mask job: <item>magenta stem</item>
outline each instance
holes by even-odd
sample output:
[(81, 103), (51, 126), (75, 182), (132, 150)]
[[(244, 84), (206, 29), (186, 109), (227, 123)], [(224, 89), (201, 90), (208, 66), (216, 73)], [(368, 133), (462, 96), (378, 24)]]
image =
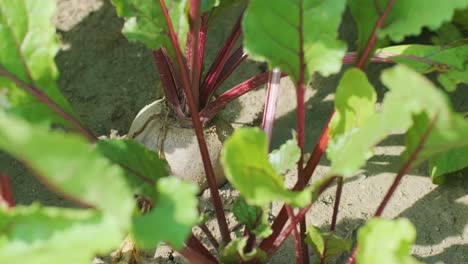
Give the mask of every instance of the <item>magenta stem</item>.
[(9, 178), (7, 175), (0, 172), (0, 199), (2, 199), (7, 204), (8, 208), (10, 208), (14, 207), (14, 199), (11, 187), (9, 180)]
[[(303, 258), (302, 249), (300, 241), (301, 238), (299, 233), (296, 227), (292, 230), (295, 249), (296, 264), (302, 264), (303, 262)], [(294, 219), (294, 215), (293, 210), (289, 205), (286, 205), (286, 211), (289, 218), (290, 219)]]
[(269, 145), (271, 141), (273, 128), (275, 120), (277, 104), (278, 100), (279, 93), (279, 89), (281, 77), (281, 72), (278, 68), (274, 68), (271, 73), (269, 84), (268, 82), (267, 95), (264, 110), (262, 124), (262, 128), (265, 132), (267, 136), (268, 140)]
[(342, 177), (338, 177), (337, 182), (337, 187), (336, 191), (334, 207), (331, 224), (330, 229), (331, 232), (334, 232), (336, 228), (336, 225), (338, 216), (340, 201), (342, 192), (343, 184), (343, 179)]
[[(303, 3), (301, 0), (299, 3), (299, 22), (298, 26), (299, 38), (299, 70), (300, 68), (299, 78), (296, 85), (297, 103), (297, 124), (298, 142), (298, 146), (301, 152), (299, 160), (297, 164), (297, 171), (299, 186), (301, 190), (305, 187), (306, 183), (305, 178), (303, 174), (304, 166), (304, 160), (303, 153), (304, 155), (305, 137), (305, 66), (304, 49), (303, 42), (304, 38), (303, 33)], [(306, 225), (306, 218), (305, 214), (303, 218), (300, 222), (300, 244), (302, 256), (302, 264), (310, 264), (307, 244), (305, 243)]]
[[(273, 256), (277, 251), (283, 244), (287, 239), (291, 233), (297, 226), (304, 217), (310, 208), (311, 208), (315, 201), (312, 201), (310, 204), (300, 210), (294, 218), (290, 219), (290, 223), (286, 229), (277, 236), (275, 240), (270, 247), (266, 248), (260, 248), (266, 251), (269, 257)], [(331, 185), (335, 179), (335, 177), (332, 177), (325, 182), (321, 187), (317, 195), (317, 197), (321, 195)]]
[[(327, 124), (322, 132), (309, 160), (308, 161), (304, 170), (304, 177), (306, 182), (309, 181), (315, 169), (324, 153), (325, 153), (328, 142), (329, 137), (328, 136), (329, 126), (333, 113), (332, 113)], [(270, 248), (277, 239), (284, 227), (288, 219), (288, 217), (285, 208), (284, 204), (274, 222), (272, 225), (272, 234), (260, 243), (260, 248), (266, 251)], [(300, 183), (298, 179), (293, 189), (295, 191), (300, 190)]]
[(363, 69), (367, 61), (371, 54), (372, 50), (373, 50), (377, 40), (377, 31), (384, 26), (385, 21), (391, 10), (394, 4), (395, 0), (389, 0), (384, 10), (380, 15), (376, 23), (368, 40), (365, 48), (360, 57), (356, 66), (357, 68), (362, 69)]
[(219, 193), (214, 173), (205, 139), (196, 104), (192, 93), (189, 79), (183, 59), (179, 44), (172, 25), (164, 0), (159, 0), (169, 31), (171, 42), (176, 52), (175, 52), (177, 61), (182, 73), (182, 78), (184, 91), (187, 98), (192, 121), (195, 131), (206, 175), (218, 223), (223, 241), (227, 244), (231, 239), (222, 203)]
[(186, 247), (180, 252), (182, 256), (183, 256), (192, 263), (197, 264), (214, 264), (219, 262), (216, 259), (202, 243), (201, 243), (192, 233), (186, 242)]
[(241, 27), (242, 15), (237, 21), (232, 30), (230, 34), (226, 40), (223, 47), (218, 54), (218, 55), (208, 71), (205, 79), (202, 85), (203, 89), (200, 97), (204, 100), (205, 104), (214, 91), (214, 87), (219, 76), (235, 45), (241, 34)]
[(190, 37), (190, 47), (191, 53), (190, 62), (191, 80), (192, 88), (192, 94), (198, 111), (199, 105), (199, 98), (200, 76), (200, 68), (199, 59), (200, 61), (199, 52), (199, 46), (201, 23), (201, 0), (190, 0), (189, 5), (189, 13), (190, 29), (189, 33)]
[(180, 101), (178, 93), (178, 87), (174, 73), (169, 64), (170, 62), (169, 56), (164, 51), (164, 47), (155, 51), (153, 51), (153, 55), (156, 66), (158, 70), (159, 76), (162, 84), (162, 88), (164, 92), (166, 100), (173, 111), (179, 115), (183, 115), (180, 105)]
[[(211, 102), (199, 113), (202, 118), (203, 122), (206, 122), (210, 120), (222, 109), (230, 102), (236, 99), (242, 95), (268, 82), (269, 72), (265, 72), (249, 79), (240, 84), (239, 84), (227, 91)], [(282, 74), (281, 77), (287, 76)]]
[(242, 47), (240, 47), (235, 51), (234, 51), (225, 64), (222, 71), (221, 72), (212, 89), (212, 93), (207, 100), (207, 103), (211, 99), (213, 95), (220, 87), (231, 75), (244, 60), (248, 57), (247, 53), (243, 52), (243, 51)]
[(201, 229), (208, 239), (213, 247), (218, 251), (219, 249), (219, 244), (216, 239), (215, 237), (208, 227), (205, 223), (203, 223), (198, 225), (200, 229)]

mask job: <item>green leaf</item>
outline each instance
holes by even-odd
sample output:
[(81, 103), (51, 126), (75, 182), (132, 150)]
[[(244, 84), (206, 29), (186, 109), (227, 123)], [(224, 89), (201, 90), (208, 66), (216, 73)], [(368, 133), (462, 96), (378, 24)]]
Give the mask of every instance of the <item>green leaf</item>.
[[(0, 2), (0, 67), (28, 85), (33, 86), (43, 92), (57, 104), (68, 113), (76, 117), (69, 104), (60, 92), (57, 86), (58, 71), (55, 64), (54, 59), (59, 47), (52, 22), (56, 7), (55, 0), (45, 0), (41, 1), (31, 0), (5, 0)], [(52, 122), (67, 124), (64, 120), (49, 108), (27, 92), (17, 87), (13, 81), (0, 74), (0, 93), (6, 93), (8, 100), (7, 110), (32, 122)]]
[(221, 250), (220, 255), (220, 259), (221, 263), (226, 264), (235, 264), (250, 261), (255, 259), (262, 263), (268, 259), (267, 254), (259, 248), (255, 248), (250, 252), (244, 254), (244, 250), (247, 244), (247, 238), (242, 237), (233, 240)]
[(216, 7), (220, 4), (220, 0), (201, 0), (201, 8), (202, 12), (206, 12), (211, 10), (212, 8)]
[(110, 139), (112, 140), (101, 140), (97, 142), (97, 148), (99, 152), (113, 162), (121, 166), (126, 171), (126, 178), (128, 185), (132, 187), (134, 193), (144, 194), (154, 200), (156, 196), (156, 191), (154, 187), (154, 184), (158, 179), (169, 175), (167, 162), (159, 158), (155, 152), (149, 150), (139, 143), (133, 140)]
[(257, 236), (257, 238), (265, 238), (269, 236), (272, 232), (271, 228), (268, 222), (267, 214), (263, 212), (261, 207), (249, 205), (241, 196), (235, 202), (232, 209), (233, 213), (237, 220), (239, 224), (245, 225), (247, 228), (249, 230)]
[(432, 182), (436, 184), (442, 184), (446, 182), (448, 175), (446, 174), (460, 170), (468, 166), (468, 147), (459, 148), (453, 149), (445, 153), (437, 155), (430, 159), (429, 166), (432, 179)]
[[(406, 145), (410, 154), (421, 138), (421, 131), (426, 131), (429, 125), (429, 121), (437, 117), (435, 126), (418, 157), (413, 165), (436, 154), (467, 145), (468, 138), (463, 136), (468, 130), (468, 122), (459, 114), (452, 112), (446, 95), (435, 87), (432, 83), (419, 74), (404, 66), (399, 65), (384, 71), (382, 75), (382, 81), (390, 90), (386, 95), (383, 102), (381, 111), (369, 117), (360, 127), (338, 139), (329, 154), (331, 164), (330, 175), (341, 175), (345, 177), (352, 177), (368, 158), (373, 147), (390, 134), (404, 133), (413, 126), (419, 129), (419, 134), (411, 141), (414, 145)], [(413, 116), (422, 114), (426, 115), (426, 122), (421, 124), (420, 119), (416, 124)]]
[(290, 191), (284, 186), (284, 182), (281, 176), (277, 174), (268, 159), (268, 147), (266, 135), (259, 128), (241, 128), (234, 132), (232, 136), (226, 141), (222, 153), (221, 158), (225, 173), (228, 180), (235, 188), (239, 190), (248, 203), (262, 207), (267, 205), (273, 201), (283, 201), (297, 207), (302, 207), (311, 202), (313, 197), (312, 193), (316, 190), (317, 186), (310, 187), (301, 192)]
[[(464, 119), (463, 115), (453, 112), (449, 105), (443, 99), (434, 97), (432, 101), (427, 97), (425, 113), (418, 113), (413, 115), (413, 124), (405, 136), (405, 151), (402, 155), (404, 163), (410, 159), (411, 154), (417, 149), (421, 141), (423, 141), (423, 147), (419, 152), (417, 156), (412, 163), (413, 167), (417, 165), (423, 161), (441, 153), (468, 146), (468, 137), (466, 137), (466, 131), (468, 131), (468, 120)], [(425, 139), (424, 136), (429, 133)]]
[(30, 264), (59, 263), (77, 264), (90, 263), (96, 254), (105, 254), (119, 245), (125, 235), (125, 230), (120, 227), (117, 221), (95, 211), (46, 207), (42, 207), (36, 204), (27, 207), (19, 206), (7, 211), (0, 209), (0, 263), (26, 263)]
[(463, 26), (464, 29), (468, 29), (468, 7), (467, 9), (461, 10), (457, 10), (454, 15), (453, 20), (456, 23), (462, 26)]
[[(112, 0), (117, 10), (118, 15), (124, 18), (126, 22), (122, 30), (127, 39), (131, 41), (138, 41), (143, 43), (150, 49), (155, 50), (161, 47), (166, 48), (173, 59), (175, 58), (175, 52), (170, 41), (168, 28), (159, 1), (135, 0)], [(188, 29), (187, 0), (164, 0), (169, 13), (170, 18), (179, 42), (181, 50), (185, 51), (186, 40)]]
[(295, 138), (288, 140), (283, 144), (282, 144), (279, 149), (273, 150), (269, 155), (269, 161), (275, 170), (279, 174), (283, 174), (292, 169), (295, 168), (296, 164), (300, 157), (300, 149), (297, 144), (297, 140)]
[(375, 105), (377, 96), (373, 87), (369, 82), (364, 72), (356, 68), (353, 68), (346, 71), (341, 80), (337, 88), (335, 96), (335, 113), (330, 125), (329, 135), (332, 140), (352, 130), (361, 126), (375, 111)]
[(155, 247), (161, 242), (166, 242), (176, 249), (181, 249), (185, 241), (191, 232), (193, 225), (197, 224), (199, 219), (197, 205), (198, 201), (197, 196), (198, 191), (196, 186), (191, 183), (183, 181), (175, 177), (165, 177), (158, 180), (156, 188), (158, 192), (158, 199), (154, 207), (150, 212), (140, 216), (134, 216), (132, 232), (136, 244), (146, 249)]
[[(251, 0), (243, 17), (244, 49), (253, 60), (268, 61), (271, 67), (278, 67), (295, 81), (299, 81), (302, 70), (304, 74), (303, 83), (307, 83), (314, 72), (318, 72), (326, 76), (338, 72), (341, 67), (343, 57), (347, 46), (341, 41), (337, 40), (337, 32), (345, 6), (345, 0), (332, 0), (324, 1), (308, 0), (300, 1), (296, 0), (290, 1)], [(303, 47), (303, 55), (300, 51), (301, 46)], [(300, 66), (303, 59), (304, 66)]]
[(249, 229), (251, 230), (254, 226), (260, 214), (262, 214), (262, 209), (261, 207), (249, 205), (242, 197), (239, 197), (235, 202), (233, 206), (233, 213), (237, 220), (239, 224), (243, 224), (244, 225)]
[(463, 33), (459, 30), (458, 29), (455, 24), (446, 22), (448, 23), (441, 24), (443, 25), (436, 31), (437, 36), (431, 37), (431, 42), (436, 45), (442, 45), (449, 44), (449, 43), (457, 41), (463, 38)]
[[(379, 30), (378, 36), (381, 40), (388, 36), (393, 42), (401, 42), (405, 36), (412, 35), (419, 35), (423, 27), (427, 27), (431, 30), (435, 30), (440, 27), (443, 22), (450, 21), (456, 9), (460, 9), (468, 7), (468, 0), (453, 0), (449, 1), (431, 0), (406, 0), (404, 1), (395, 1), (393, 6), (385, 21), (385, 27)], [(358, 27), (358, 46), (360, 51), (364, 48), (371, 33), (378, 19), (379, 15), (386, 7), (388, 0), (353, 0), (348, 2), (349, 7)]]
[(439, 81), (447, 91), (453, 91), (456, 89), (457, 85), (463, 83), (468, 84), (468, 40), (463, 40), (443, 46), (417, 45), (419, 44), (395, 46), (382, 49), (381, 52), (399, 56), (392, 56), (392, 60), (402, 63), (416, 70), (421, 73), (437, 73)]
[(118, 167), (111, 164), (107, 159), (100, 155), (96, 149), (83, 138), (76, 135), (53, 132), (41, 126), (28, 124), (24, 121), (8, 116), (0, 111), (0, 148), (27, 165), (48, 186), (68, 196), (96, 207), (106, 214), (113, 215), (121, 222), (122, 226), (126, 226), (129, 221), (134, 204), (131, 193), (124, 180), (124, 172)]
[[(345, 252), (349, 252), (351, 248), (352, 241), (347, 239), (342, 238), (332, 233), (328, 232), (324, 232), (312, 225), (307, 228), (305, 242), (311, 246), (314, 252), (318, 259), (321, 259), (324, 253), (325, 252), (326, 254), (325, 263), (331, 263), (332, 259), (338, 257)], [(326, 253), (325, 250), (325, 246), (326, 248)]]
[[(213, 22), (216, 23), (216, 18), (217, 18), (226, 14), (226, 12), (231, 12), (234, 10), (238, 10), (239, 6), (243, 11), (247, 5), (248, 1), (249, 0), (202, 0), (202, 11), (206, 12), (210, 11), (209, 16), (210, 16), (209, 23)], [(204, 9), (210, 5), (205, 5), (204, 2), (211, 3), (215, 2), (214, 3), (214, 4), (211, 9), (212, 10), (208, 10)]]
[(356, 254), (356, 264), (373, 264), (377, 263), (382, 264), (417, 264), (419, 262), (409, 255), (411, 251), (411, 247), (415, 240), (416, 236), (416, 230), (409, 220), (402, 218), (395, 220), (380, 219), (376, 218), (368, 221), (365, 226), (358, 231), (357, 241), (358, 239), (358, 248)]

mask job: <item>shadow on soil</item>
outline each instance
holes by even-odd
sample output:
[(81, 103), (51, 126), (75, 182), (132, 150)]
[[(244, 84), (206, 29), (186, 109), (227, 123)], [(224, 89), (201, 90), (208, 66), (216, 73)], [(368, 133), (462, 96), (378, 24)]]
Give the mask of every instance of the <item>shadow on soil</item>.
[(128, 42), (120, 32), (124, 22), (116, 16), (114, 7), (108, 1), (104, 1), (102, 6), (83, 19), (69, 31), (59, 31), (58, 33), (65, 48), (59, 51), (56, 57), (56, 62), (60, 71), (59, 86), (66, 97), (80, 116), (84, 124), (90, 128), (97, 135), (108, 134), (110, 129), (116, 129), (122, 134), (126, 134), (133, 119), (141, 108), (158, 98), (158, 86), (159, 82), (151, 52), (142, 45)]
[[(468, 181), (462, 179), (468, 175), (468, 168), (454, 174), (452, 180), (446, 184), (438, 187), (420, 199), (407, 209), (400, 213), (398, 217), (403, 217), (407, 218), (412, 222), (416, 229), (418, 234), (415, 243), (416, 246), (430, 247), (424, 254), (429, 256), (422, 258), (418, 258), (426, 263), (434, 263), (438, 261), (445, 261), (450, 260), (450, 263), (465, 263), (468, 259), (468, 247), (466, 244), (467, 238), (463, 238), (464, 230), (468, 224), (468, 204), (456, 201), (468, 194)], [(351, 238), (355, 245), (358, 229), (365, 224), (365, 219), (359, 219), (345, 218), (338, 222), (336, 229), (338, 234), (344, 237)], [(432, 255), (432, 246), (440, 248), (440, 244), (443, 244), (452, 237), (459, 237), (458, 241), (465, 241), (465, 243), (455, 244), (444, 247), (440, 253)], [(336, 263), (345, 263), (347, 259), (348, 255), (342, 255)], [(322, 226), (323, 230), (327, 230), (329, 226)], [(419, 254), (417, 249), (415, 255)]]

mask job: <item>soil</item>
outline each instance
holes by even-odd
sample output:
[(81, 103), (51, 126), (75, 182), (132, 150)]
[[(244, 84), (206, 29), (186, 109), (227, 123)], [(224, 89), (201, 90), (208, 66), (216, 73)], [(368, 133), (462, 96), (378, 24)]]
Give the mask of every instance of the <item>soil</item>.
[[(62, 43), (62, 49), (57, 55), (56, 61), (61, 73), (59, 84), (61, 89), (83, 121), (96, 135), (108, 134), (112, 128), (123, 134), (127, 133), (133, 119), (142, 107), (160, 97), (157, 74), (150, 52), (140, 44), (128, 42), (120, 33), (122, 21), (118, 19), (112, 6), (107, 0), (58, 0), (58, 13), (55, 21)], [(468, 176), (468, 169), (455, 174), (451, 182), (443, 186), (436, 186), (431, 183), (426, 166), (410, 172), (404, 179), (384, 213), (385, 218), (406, 217), (417, 227), (418, 235), (413, 251), (417, 258), (428, 263), (440, 261), (447, 263), (468, 263), (468, 180), (463, 182), (460, 178)], [(354, 239), (358, 228), (369, 218), (382, 198), (399, 167), (399, 155), (403, 149), (402, 137), (394, 136), (381, 143), (376, 149), (376, 156), (371, 159), (359, 175), (345, 182), (337, 229), (338, 234)], [(311, 151), (333, 107), (333, 93), (339, 79), (339, 74), (328, 78), (315, 77), (307, 96), (306, 150)], [(0, 152), (0, 170), (10, 175), (17, 204), (29, 204), (35, 200), (47, 205), (73, 206), (60, 197), (50, 192), (41, 184), (17, 161)], [(275, 148), (291, 136), (291, 129), (295, 127), (294, 90), (290, 81), (283, 79), (277, 120), (273, 136), (272, 147)], [(237, 126), (258, 124), (265, 90), (260, 88), (249, 96), (245, 96), (230, 105), (222, 114)], [(335, 191), (332, 187), (322, 195), (307, 217), (307, 222), (326, 229), (330, 221)], [(208, 57), (212, 58), (236, 17), (235, 12), (219, 18), (219, 27), (207, 33), (215, 39), (207, 44)], [(237, 81), (254, 75), (262, 70), (259, 64), (247, 62), (228, 82), (225, 88)], [(456, 110), (466, 112), (468, 108), (466, 86), (450, 94)], [(270, 263), (291, 263), (294, 258), (293, 243), (286, 243)], [(347, 16), (340, 33), (352, 48), (355, 39), (355, 29), (351, 19)], [(367, 70), (381, 98), (385, 88), (377, 81), (383, 66), (372, 64)], [(181, 258), (169, 250), (160, 249), (159, 258), (150, 263), (181, 263)], [(227, 184), (221, 188), (221, 194), (228, 211), (238, 193)], [(207, 210), (208, 216), (213, 216), (209, 195), (206, 191), (200, 198), (200, 207)], [(323, 157), (312, 179), (317, 180), (326, 173), (329, 162)], [(208, 227), (218, 234), (214, 220), (209, 220)], [(230, 227), (234, 228), (235, 224), (231, 213), (227, 211)], [(292, 184), (294, 180), (293, 173), (285, 182)], [(274, 213), (279, 209), (279, 205), (275, 204), (271, 207)], [(336, 263), (345, 263), (343, 258)]]

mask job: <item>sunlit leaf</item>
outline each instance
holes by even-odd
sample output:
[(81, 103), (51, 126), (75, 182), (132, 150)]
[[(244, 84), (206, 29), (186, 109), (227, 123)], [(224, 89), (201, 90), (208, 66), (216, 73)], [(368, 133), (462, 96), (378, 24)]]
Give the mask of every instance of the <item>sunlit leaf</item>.
[(402, 63), (416, 70), (421, 73), (437, 73), (439, 82), (449, 91), (454, 91), (458, 84), (464, 83), (468, 84), (468, 40), (462, 40), (445, 46), (441, 46), (419, 45), (420, 44), (395, 46), (382, 49), (381, 52), (387, 53), (392, 55), (392, 60)]
[[(5, 0), (0, 2), (0, 67), (5, 70), (19, 80), (30, 86), (33, 86), (44, 93), (69, 114), (75, 115), (67, 101), (60, 92), (56, 83), (58, 72), (54, 60), (59, 47), (52, 21), (56, 7), (56, 1), (52, 0)], [(67, 124), (64, 120), (49, 108), (27, 92), (16, 86), (14, 82), (0, 73), (0, 94), (6, 94), (8, 101), (7, 110), (32, 122), (52, 122)]]
[(135, 216), (133, 223), (132, 233), (136, 243), (141, 247), (149, 249), (155, 247), (161, 242), (167, 242), (176, 249), (180, 249), (189, 235), (193, 226), (199, 221), (197, 205), (198, 201), (196, 196), (198, 192), (197, 188), (194, 184), (183, 181), (175, 177), (165, 177), (158, 180), (156, 188), (158, 192), (158, 198), (153, 209), (149, 212), (140, 216)]
[(113, 165), (97, 151), (94, 147), (79, 136), (50, 131), (42, 126), (31, 125), (21, 120), (8, 116), (0, 111), (0, 149), (6, 152), (24, 163), (48, 186), (67, 196), (96, 207), (106, 214), (112, 215), (121, 221), (122, 226), (126, 226), (129, 221), (134, 204), (132, 195), (124, 179), (124, 172), (117, 166)]
[(396, 220), (376, 219), (372, 219), (367, 222), (365, 226), (358, 231), (358, 247), (356, 255), (356, 264), (373, 264), (377, 263), (382, 264), (415, 264), (420, 263), (410, 256), (411, 249), (416, 237), (416, 230), (409, 220), (402, 218)]
[[(365, 164), (373, 147), (390, 134), (403, 133), (412, 128), (408, 136), (412, 135), (412, 139), (407, 139), (407, 149), (402, 161), (406, 161), (410, 153), (412, 153), (419, 143), (422, 135), (429, 127), (430, 120), (436, 119), (435, 125), (426, 141), (422, 150), (412, 164), (416, 165), (421, 161), (439, 153), (452, 149), (468, 145), (466, 134), (468, 130), (468, 122), (459, 114), (453, 112), (445, 94), (436, 88), (431, 82), (412, 70), (404, 66), (397, 66), (384, 71), (382, 75), (382, 81), (389, 90), (384, 99), (380, 112), (372, 115), (357, 129), (339, 139), (329, 154), (331, 161), (330, 175), (341, 175), (348, 177), (354, 175), (361, 166)], [(425, 120), (413, 118), (415, 115), (424, 116)]]
[(58, 208), (46, 208), (35, 204), (28, 207), (19, 206), (6, 211), (0, 210), (0, 263), (26, 263), (30, 264), (59, 263), (75, 264), (90, 263), (95, 255), (107, 253), (118, 246), (125, 235), (125, 230), (120, 227), (115, 220), (96, 211)]
[(339, 146), (343, 140), (345, 134), (353, 133), (353, 130), (359, 127), (371, 116), (375, 113), (376, 93), (373, 87), (369, 82), (365, 74), (360, 70), (356, 68), (353, 68), (346, 71), (341, 80), (337, 88), (335, 96), (335, 113), (330, 124), (329, 136), (330, 140), (327, 151), (329, 156), (333, 156), (333, 153), (335, 146)]
[(275, 170), (278, 174), (283, 174), (292, 169), (296, 167), (297, 162), (300, 157), (300, 149), (297, 144), (297, 139), (288, 140), (277, 149), (273, 150), (269, 155), (269, 160), (271, 164)]
[(283, 201), (298, 207), (302, 207), (309, 203), (314, 197), (313, 193), (317, 192), (317, 186), (312, 186), (301, 192), (290, 191), (286, 188), (282, 177), (276, 173), (268, 158), (268, 149), (267, 138), (263, 131), (257, 128), (240, 128), (225, 142), (221, 157), (226, 176), (231, 184), (238, 189), (247, 202), (253, 205), (264, 206), (273, 201)]
[[(337, 32), (345, 6), (345, 0), (332, 0), (324, 1), (308, 0), (300, 1), (296, 0), (290, 1), (251, 0), (243, 17), (244, 48), (249, 54), (249, 58), (261, 61), (268, 61), (271, 67), (278, 67), (296, 81), (300, 79), (301, 72), (305, 73), (303, 83), (307, 83), (314, 72), (320, 72), (323, 76), (338, 72), (341, 67), (341, 61), (346, 49), (346, 45), (337, 39)], [(303, 55), (299, 48), (303, 46)]]
[[(111, 0), (116, 7), (118, 15), (126, 20), (125, 24), (122, 30), (123, 34), (131, 41), (138, 41), (143, 43), (149, 48), (153, 50), (159, 49), (162, 45), (168, 51), (172, 58), (175, 58), (175, 53), (170, 41), (168, 28), (159, 1), (155, 0), (150, 1), (144, 0)], [(188, 16), (187, 12), (188, 4), (188, 0), (164, 0), (169, 13), (176, 36), (177, 35), (181, 50), (185, 51), (186, 40), (188, 29)]]
[[(347, 239), (342, 238), (332, 233), (328, 232), (324, 232), (312, 225), (307, 228), (305, 242), (310, 245), (318, 259), (323, 258), (323, 255), (326, 254), (325, 258), (325, 263), (331, 263), (331, 260), (337, 257), (346, 252), (350, 252), (352, 241)], [(324, 251), (326, 247), (326, 252)]]
[(110, 139), (112, 140), (101, 140), (97, 142), (97, 148), (101, 153), (113, 162), (121, 166), (126, 171), (126, 179), (129, 185), (133, 188), (133, 192), (136, 193), (145, 195), (154, 199), (156, 196), (156, 191), (154, 184), (158, 179), (169, 175), (167, 162), (159, 158), (155, 152), (149, 150), (139, 143), (133, 140)]
[[(404, 1), (395, 1), (393, 6), (385, 21), (384, 27), (378, 31), (379, 38), (389, 37), (392, 41), (399, 42), (403, 40), (405, 36), (414, 35), (419, 35), (424, 26), (432, 30), (439, 28), (443, 22), (450, 21), (456, 9), (460, 9), (468, 7), (468, 0), (453, 0), (449, 1), (431, 0), (406, 0)], [(353, 0), (348, 2), (352, 14), (357, 24), (358, 30), (358, 44), (359, 50), (362, 50), (365, 46), (380, 14), (385, 10), (388, 0)]]

